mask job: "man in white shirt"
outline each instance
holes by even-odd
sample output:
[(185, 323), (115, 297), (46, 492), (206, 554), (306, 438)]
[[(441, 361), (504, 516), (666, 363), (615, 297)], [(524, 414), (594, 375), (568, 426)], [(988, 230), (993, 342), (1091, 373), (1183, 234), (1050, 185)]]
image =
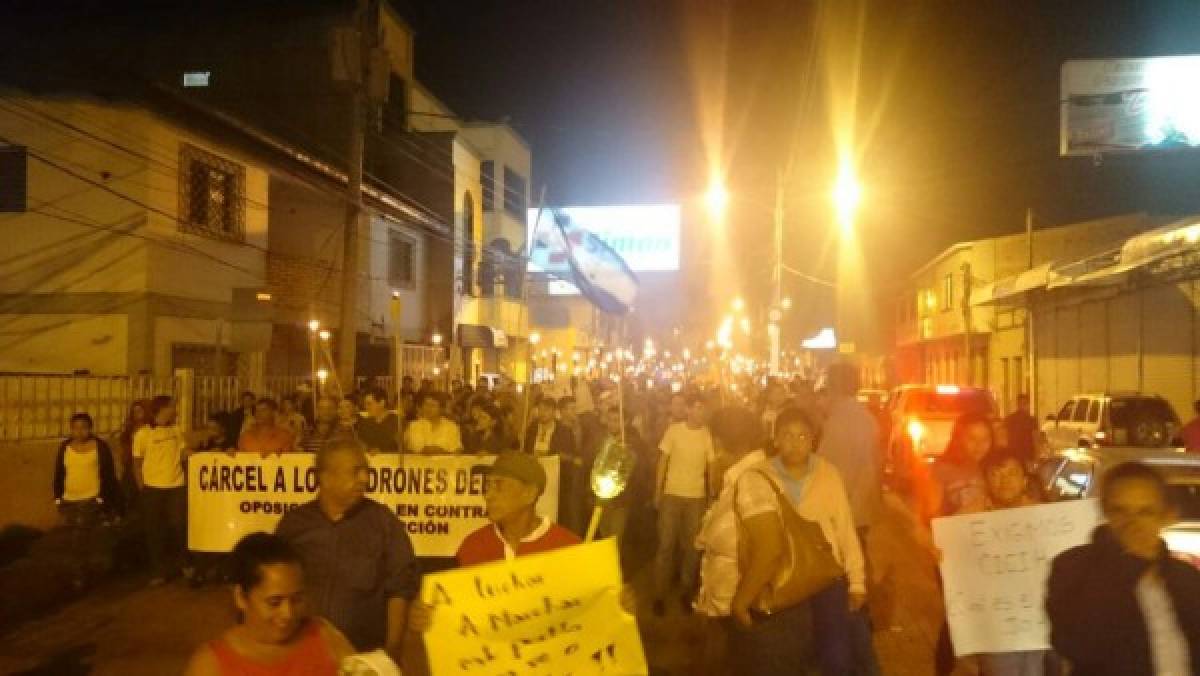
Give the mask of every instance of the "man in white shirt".
[(661, 616), (665, 611), (665, 599), (673, 578), (678, 572), (682, 607), (688, 613), (698, 570), (699, 553), (694, 545), (707, 501), (707, 476), (710, 465), (716, 457), (711, 434), (706, 424), (705, 405), (699, 395), (691, 394), (686, 397), (687, 418), (668, 427), (660, 444), (660, 456), (656, 470), (655, 501), (658, 511), (658, 549), (655, 562), (656, 599), (654, 603), (654, 612)]
[(420, 417), (409, 425), (404, 435), (406, 451), (413, 453), (461, 453), (463, 449), (459, 428), (455, 422), (442, 416), (442, 400), (440, 394), (433, 392), (424, 392), (418, 398), (417, 404)]
[(184, 576), (191, 578), (192, 571), (186, 548), (186, 516), (187, 504), (184, 464), (190, 452), (176, 421), (176, 408), (170, 396), (158, 396), (152, 402), (150, 408), (151, 424), (138, 430), (134, 437), (132, 451), (136, 478), (141, 490), (139, 498), (145, 524), (146, 541), (152, 575), (150, 586), (161, 585), (172, 573), (177, 559), (182, 561)]
[(568, 455), (573, 453), (575, 449), (575, 440), (571, 429), (564, 425), (560, 425), (557, 419), (557, 403), (554, 399), (546, 397), (537, 403), (536, 418), (527, 431), (524, 451), (537, 456), (554, 455)]

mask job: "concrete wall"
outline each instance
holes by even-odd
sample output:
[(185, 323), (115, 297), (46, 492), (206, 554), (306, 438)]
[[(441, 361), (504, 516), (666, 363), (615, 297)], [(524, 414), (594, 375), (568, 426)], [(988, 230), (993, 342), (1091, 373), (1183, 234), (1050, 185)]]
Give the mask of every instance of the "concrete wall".
[[(86, 101), (49, 101), (10, 96), (6, 101), (19, 110), (0, 113), (0, 135), (28, 147), (29, 211), (0, 216), (6, 239), (6, 273), (0, 280), (0, 346), (0, 370), (62, 372), (84, 368), (100, 375), (151, 370), (160, 375), (170, 374), (171, 335), (155, 336), (161, 309), (176, 303), (188, 306), (184, 316), (214, 319), (228, 312), (235, 288), (255, 288), (264, 285), (267, 218), (267, 174), (236, 152), (218, 146), (137, 108)], [(244, 242), (229, 242), (183, 232), (180, 227), (180, 152), (185, 143), (244, 167)]]
[(55, 453), (60, 441), (39, 441), (38, 442), (0, 443), (0, 453), (5, 459), (5, 471), (0, 473), (0, 530), (13, 525), (21, 525), (46, 530), (58, 524), (59, 520), (53, 501), (52, 484)]

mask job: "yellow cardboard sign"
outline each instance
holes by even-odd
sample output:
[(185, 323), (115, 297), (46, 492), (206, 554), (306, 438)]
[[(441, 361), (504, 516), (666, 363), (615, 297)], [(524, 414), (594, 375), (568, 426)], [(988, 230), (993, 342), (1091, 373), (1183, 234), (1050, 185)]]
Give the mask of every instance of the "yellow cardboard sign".
[(424, 638), (433, 676), (472, 674), (483, 676), (530, 676), (641, 675), (648, 672), (635, 618), (623, 610), (619, 601), (621, 583), (615, 539), (609, 539), (514, 559), (424, 576), (421, 599), (435, 606), (432, 626)]

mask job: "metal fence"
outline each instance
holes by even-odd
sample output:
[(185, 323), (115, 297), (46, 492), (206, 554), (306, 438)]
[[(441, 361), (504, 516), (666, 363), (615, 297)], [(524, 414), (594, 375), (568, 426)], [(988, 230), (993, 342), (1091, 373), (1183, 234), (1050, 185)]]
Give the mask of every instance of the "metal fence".
[[(170, 395), (180, 401), (180, 410), (190, 416), (192, 426), (201, 426), (212, 413), (232, 410), (239, 406), (242, 391), (253, 391), (257, 397), (268, 396), (278, 399), (296, 393), (299, 386), (310, 381), (305, 376), (267, 377), (256, 383), (237, 377), (179, 375), (163, 378), (144, 376), (41, 375), (0, 375), (0, 442), (60, 438), (69, 435), (69, 418), (77, 412), (86, 412), (93, 417), (96, 435), (109, 436), (120, 431), (133, 403), (160, 395)], [(437, 353), (431, 348), (406, 348), (405, 374), (418, 379), (431, 373), (437, 362)], [(373, 385), (393, 391), (394, 377), (356, 378), (357, 389)]]
[(175, 395), (176, 378), (156, 378), (145, 376), (2, 375), (0, 379), (0, 441), (65, 437), (69, 427), (69, 418), (76, 412), (87, 412), (94, 418), (96, 433), (106, 435), (121, 429), (132, 402), (160, 395)]

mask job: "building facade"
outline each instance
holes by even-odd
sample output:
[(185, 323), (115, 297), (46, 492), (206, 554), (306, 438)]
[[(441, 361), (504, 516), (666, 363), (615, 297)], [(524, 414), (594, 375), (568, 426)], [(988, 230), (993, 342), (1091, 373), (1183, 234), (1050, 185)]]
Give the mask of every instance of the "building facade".
[(990, 388), (1003, 411), (1013, 410), (1017, 395), (1033, 391), (1029, 383), (1038, 381), (1034, 374), (1036, 345), (1030, 343), (1031, 330), (1037, 329), (1038, 318), (1027, 301), (1027, 292), (1042, 285), (1063, 263), (1103, 253), (1130, 237), (1154, 227), (1160, 220), (1144, 214), (1131, 214), (1032, 231), (1032, 237), (1018, 234), (955, 244), (913, 274), (896, 310), (896, 346), (894, 368), (899, 383), (947, 383)]
[[(271, 333), (269, 319), (259, 306), (259, 294), (265, 290), (269, 201), (268, 171), (258, 159), (240, 148), (167, 119), (142, 107), (79, 97), (46, 99), (9, 92), (0, 103), (0, 153), (6, 166), (0, 191), (10, 196), (0, 214), (5, 241), (0, 291), (0, 373), (170, 374), (176, 367), (252, 376), (261, 372)], [(18, 200), (13, 195), (18, 181), (23, 191)]]

